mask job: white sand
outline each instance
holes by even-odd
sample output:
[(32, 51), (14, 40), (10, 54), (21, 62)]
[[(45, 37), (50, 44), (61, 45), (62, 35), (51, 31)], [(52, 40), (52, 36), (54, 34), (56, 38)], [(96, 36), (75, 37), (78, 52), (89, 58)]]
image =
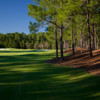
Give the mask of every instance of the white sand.
[(10, 49), (0, 48), (0, 50), (8, 50)]

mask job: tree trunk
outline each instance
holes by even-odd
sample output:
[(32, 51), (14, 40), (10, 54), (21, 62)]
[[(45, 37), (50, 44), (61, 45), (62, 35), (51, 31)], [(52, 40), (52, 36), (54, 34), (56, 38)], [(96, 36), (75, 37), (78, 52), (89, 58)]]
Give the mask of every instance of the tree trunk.
[(92, 29), (93, 27), (93, 50), (95, 50), (95, 38), (94, 27), (94, 23)]
[(64, 60), (63, 53), (63, 25), (61, 25), (60, 32), (60, 50), (61, 56), (61, 60)]
[(72, 37), (71, 35), (72, 39), (72, 47), (73, 55), (75, 55), (74, 43), (74, 36), (73, 29), (73, 25), (72, 28), (72, 35), (71, 33)]
[(64, 39), (63, 48), (65, 51), (67, 48), (67, 46), (65, 45), (67, 45), (65, 40)]
[(57, 28), (55, 24), (55, 39), (56, 51), (56, 58), (58, 58), (58, 46), (57, 33)]
[(97, 49), (99, 49), (99, 43), (98, 34), (97, 37)]
[(81, 44), (81, 54), (83, 51), (83, 37), (82, 30), (80, 30), (80, 34), (81, 42), (80, 40)]
[[(88, 32), (89, 44), (89, 56), (92, 57), (93, 55), (92, 54), (91, 41), (91, 37), (90, 26), (89, 15), (89, 11), (87, 6), (87, 24)], [(89, 0), (87, 0), (87, 4), (89, 4)]]
[(95, 37), (94, 36), (95, 40), (94, 38), (95, 42), (95, 49), (97, 49), (97, 36), (96, 31), (96, 27), (94, 27), (94, 31)]
[(42, 44), (42, 51), (44, 49), (43, 42)]
[(91, 35), (93, 35), (92, 40), (92, 46), (93, 50), (97, 49), (95, 47), (95, 26), (94, 22), (95, 24), (95, 19), (93, 11), (92, 12), (93, 21), (92, 26), (92, 30), (93, 34)]

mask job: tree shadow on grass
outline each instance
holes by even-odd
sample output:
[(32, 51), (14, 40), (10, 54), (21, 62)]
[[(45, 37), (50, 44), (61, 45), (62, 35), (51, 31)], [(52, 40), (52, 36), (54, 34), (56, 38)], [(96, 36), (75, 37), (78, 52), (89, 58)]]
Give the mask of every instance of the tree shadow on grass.
[(52, 58), (54, 55), (51, 54), (47, 55), (29, 54), (25, 54), (27, 55), (11, 56), (5, 56), (1, 57), (1, 63), (2, 61), (0, 72), (0, 96), (1, 100), (100, 100), (100, 77), (95, 76), (91, 76), (84, 72), (83, 70), (71, 68), (66, 66), (67, 67), (58, 66), (60, 67), (53, 65), (49, 64), (45, 64), (44, 61), (45, 60)]

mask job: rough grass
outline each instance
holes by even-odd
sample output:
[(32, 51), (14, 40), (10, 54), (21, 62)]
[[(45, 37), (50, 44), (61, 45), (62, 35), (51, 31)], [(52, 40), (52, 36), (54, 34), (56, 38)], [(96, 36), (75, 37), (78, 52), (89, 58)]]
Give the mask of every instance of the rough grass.
[(36, 52), (36, 50), (17, 50), (11, 49), (13, 50), (4, 51), (0, 51), (0, 100), (100, 100), (100, 77), (98, 76), (94, 76), (90, 75), (82, 70), (78, 69), (71, 68), (66, 66), (67, 67), (58, 66), (44, 63), (44, 61), (50, 59), (54, 57), (54, 51), (38, 52)]

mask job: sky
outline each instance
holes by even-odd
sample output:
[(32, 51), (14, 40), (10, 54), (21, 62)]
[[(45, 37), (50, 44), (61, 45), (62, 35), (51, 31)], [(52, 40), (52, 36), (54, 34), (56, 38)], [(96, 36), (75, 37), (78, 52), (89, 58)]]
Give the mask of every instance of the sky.
[[(35, 19), (32, 18), (28, 16), (28, 10), (27, 5), (31, 3), (34, 3), (33, 0), (0, 0), (0, 33), (5, 33), (3, 34), (7, 33), (20, 32), (18, 33), (25, 32), (23, 33), (29, 34), (29, 28), (28, 30), (29, 23), (30, 21), (35, 22)], [(45, 30), (45, 28), (40, 28), (39, 32), (44, 32)]]

